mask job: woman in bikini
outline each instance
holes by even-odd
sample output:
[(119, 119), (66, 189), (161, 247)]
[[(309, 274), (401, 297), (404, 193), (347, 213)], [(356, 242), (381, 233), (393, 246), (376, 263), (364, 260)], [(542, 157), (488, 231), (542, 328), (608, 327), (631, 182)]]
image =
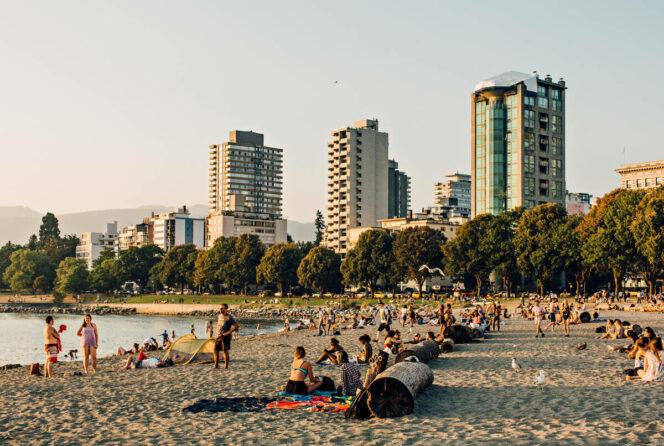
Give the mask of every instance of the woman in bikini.
[[(285, 389), (286, 393), (301, 395), (307, 395), (317, 389), (322, 383), (322, 381), (315, 377), (311, 363), (305, 360), (306, 351), (303, 346), (298, 346), (295, 350), (290, 376)], [(308, 376), (310, 383), (308, 384), (304, 383)]]
[(96, 351), (98, 347), (98, 332), (96, 324), (92, 322), (92, 318), (90, 314), (86, 314), (84, 317), (83, 323), (76, 334), (81, 338), (81, 345), (84, 353), (83, 368), (85, 373), (88, 374), (88, 366), (91, 358), (93, 371), (96, 373), (97, 367), (97, 362)]

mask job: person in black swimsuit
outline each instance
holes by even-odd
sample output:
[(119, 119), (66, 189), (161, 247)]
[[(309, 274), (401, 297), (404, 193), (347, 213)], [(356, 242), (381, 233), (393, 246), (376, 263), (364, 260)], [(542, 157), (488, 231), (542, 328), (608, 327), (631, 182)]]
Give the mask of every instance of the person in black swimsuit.
[[(322, 381), (315, 377), (311, 363), (305, 360), (306, 352), (303, 346), (297, 346), (294, 353), (294, 358), (290, 374), (290, 378), (287, 383), (285, 391), (290, 394), (307, 395), (321, 386)], [(306, 385), (305, 381), (308, 376), (310, 383)]]

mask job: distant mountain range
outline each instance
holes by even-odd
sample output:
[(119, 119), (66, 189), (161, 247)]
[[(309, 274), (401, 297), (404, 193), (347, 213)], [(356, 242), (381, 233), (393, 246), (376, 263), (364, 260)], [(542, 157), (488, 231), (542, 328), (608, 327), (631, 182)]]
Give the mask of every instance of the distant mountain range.
[[(59, 221), (61, 234), (79, 234), (83, 232), (103, 232), (108, 222), (117, 221), (118, 229), (133, 224), (140, 223), (144, 217), (150, 216), (152, 211), (156, 213), (177, 210), (177, 206), (142, 206), (137, 208), (100, 210), (56, 215)], [(24, 206), (0, 206), (0, 245), (10, 241), (20, 244), (25, 244), (32, 233), (37, 235), (43, 214)], [(314, 237), (314, 223), (302, 223), (295, 221), (288, 221), (288, 232), (295, 241), (312, 241)], [(188, 207), (193, 217), (204, 217), (207, 213), (209, 208), (205, 205), (195, 205)]]

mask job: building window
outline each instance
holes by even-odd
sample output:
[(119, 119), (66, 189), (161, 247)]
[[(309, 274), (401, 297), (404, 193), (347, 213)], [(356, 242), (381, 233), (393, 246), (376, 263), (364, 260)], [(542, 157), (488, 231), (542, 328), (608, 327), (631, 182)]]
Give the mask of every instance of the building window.
[(535, 112), (531, 110), (524, 110), (523, 114), (524, 118), (524, 126), (527, 128), (534, 129), (535, 125)]
[(551, 154), (554, 155), (558, 155), (562, 154), (562, 142), (561, 138), (555, 136), (551, 138)]
[(549, 118), (547, 114), (541, 113), (539, 115), (539, 127), (540, 131), (546, 131), (548, 127)]
[(524, 151), (533, 151), (535, 148), (535, 137), (534, 133), (525, 131), (523, 137), (523, 147)]
[(529, 106), (534, 106), (535, 104), (535, 97), (526, 95), (525, 97), (524, 95), (524, 105)]
[(652, 178), (646, 178), (645, 181), (645, 187), (649, 187), (653, 186), (654, 182)]
[(552, 183), (551, 181), (551, 197), (554, 198), (561, 198), (562, 194), (562, 182), (557, 181), (553, 181)]
[(630, 189), (631, 187), (631, 180), (626, 180), (625, 184), (627, 189)]
[(540, 151), (544, 152), (548, 152), (548, 136), (544, 135), (540, 135), (539, 140), (539, 147)]
[(657, 177), (655, 181), (656, 185), (658, 186), (664, 184), (664, 179), (661, 177)]
[(556, 177), (562, 177), (562, 160), (554, 159), (552, 159), (551, 162), (552, 171), (552, 175)]
[(637, 188), (641, 188), (643, 186), (642, 181), (642, 179), (637, 179), (636, 182), (636, 186)]
[(529, 174), (534, 174), (535, 172), (535, 159), (534, 155), (524, 155), (524, 173)]
[(539, 170), (540, 174), (546, 175), (548, 174), (549, 164), (549, 159), (547, 158), (540, 158), (539, 161)]
[(533, 178), (524, 178), (524, 195), (527, 196), (534, 196), (535, 194), (535, 179)]
[(551, 128), (552, 132), (557, 133), (561, 133), (562, 129), (562, 118), (561, 116), (553, 115), (551, 118)]
[(539, 183), (539, 195), (542, 196), (548, 196), (549, 194), (549, 181), (547, 180), (540, 180)]

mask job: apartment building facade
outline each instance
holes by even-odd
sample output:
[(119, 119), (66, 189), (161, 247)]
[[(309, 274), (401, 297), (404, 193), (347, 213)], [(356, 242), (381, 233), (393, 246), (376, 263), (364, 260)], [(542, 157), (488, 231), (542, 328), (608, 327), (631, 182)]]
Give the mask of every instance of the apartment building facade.
[(106, 249), (115, 250), (115, 244), (118, 236), (117, 229), (117, 221), (111, 223), (107, 223), (105, 232), (86, 232), (81, 234), (79, 243), (76, 247), (76, 258), (82, 260), (86, 263), (88, 269), (91, 270), (93, 266), (93, 262), (99, 258), (102, 252)]
[(469, 217), (471, 212), (471, 175), (456, 172), (445, 176), (446, 180), (442, 182), (435, 183), (434, 188), (434, 208), (437, 213), (448, 213), (452, 216), (465, 217)]
[(591, 194), (585, 193), (577, 193), (566, 191), (566, 203), (565, 205), (568, 215), (583, 215), (587, 214), (590, 210), (592, 206), (592, 202), (591, 201), (593, 197)]
[(620, 176), (620, 187), (627, 189), (647, 189), (657, 187), (664, 185), (664, 160), (656, 161), (628, 164), (620, 166), (616, 171)]
[(193, 218), (185, 205), (174, 212), (163, 213), (157, 214), (150, 218), (153, 228), (153, 236), (152, 243), (166, 251), (175, 246), (187, 244), (193, 244), (200, 248), (205, 247), (205, 218)]
[(323, 244), (336, 252), (344, 254), (347, 250), (349, 233), (350, 228), (366, 226), (371, 227), (377, 225), (378, 221), (388, 217), (388, 133), (379, 131), (379, 124), (377, 120), (364, 119), (356, 122), (352, 126), (339, 128), (331, 132), (332, 139), (328, 144), (328, 174), (327, 217)]
[(400, 170), (397, 161), (393, 160), (388, 160), (388, 218), (399, 217), (406, 217), (410, 208), (411, 192), (411, 179), (406, 173)]
[(539, 204), (553, 202), (565, 206), (565, 103), (566, 85), (562, 77), (557, 83), (548, 75), (541, 79), (536, 73), (532, 75), (511, 71), (480, 82), (471, 94), (471, 211), (473, 216), (485, 213), (495, 214), (520, 206), (531, 208)]

